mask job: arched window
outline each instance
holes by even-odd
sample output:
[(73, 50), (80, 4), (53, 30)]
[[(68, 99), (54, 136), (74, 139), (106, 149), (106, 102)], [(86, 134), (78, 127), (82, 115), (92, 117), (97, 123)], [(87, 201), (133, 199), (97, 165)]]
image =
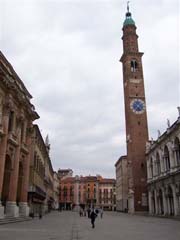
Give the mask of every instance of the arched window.
[(136, 72), (138, 68), (138, 64), (136, 60), (131, 60), (131, 72)]
[(160, 161), (159, 153), (157, 153), (156, 156), (157, 170), (157, 175), (160, 175), (161, 174), (161, 170)]
[(11, 132), (13, 129), (14, 113), (13, 111), (10, 111), (9, 116), (9, 121), (8, 128), (8, 132)]
[(180, 143), (179, 138), (176, 137), (175, 142), (175, 149), (174, 147), (175, 151), (175, 156), (176, 162), (179, 167), (180, 163)]
[(170, 171), (170, 162), (169, 151), (167, 146), (165, 146), (164, 151), (164, 156), (166, 168), (167, 171)]
[(67, 196), (67, 188), (68, 187), (64, 186), (63, 191), (64, 198), (68, 197)]

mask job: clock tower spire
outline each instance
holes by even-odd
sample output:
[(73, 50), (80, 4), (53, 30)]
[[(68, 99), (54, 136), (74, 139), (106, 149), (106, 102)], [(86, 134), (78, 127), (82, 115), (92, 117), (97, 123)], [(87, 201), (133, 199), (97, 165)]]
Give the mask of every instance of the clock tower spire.
[(123, 52), (122, 56), (120, 60), (122, 62), (123, 72), (124, 99), (125, 107), (126, 136), (127, 148), (128, 174), (128, 208), (129, 212), (142, 211), (147, 211), (147, 197), (146, 174), (146, 166), (145, 153), (146, 143), (148, 140), (148, 132), (147, 119), (146, 106), (144, 84), (143, 74), (142, 59), (143, 53), (139, 52), (138, 43), (138, 36), (136, 33), (136, 26), (131, 14), (129, 10), (129, 4), (127, 5), (127, 11), (123, 25), (123, 38), (122, 36), (123, 44)]

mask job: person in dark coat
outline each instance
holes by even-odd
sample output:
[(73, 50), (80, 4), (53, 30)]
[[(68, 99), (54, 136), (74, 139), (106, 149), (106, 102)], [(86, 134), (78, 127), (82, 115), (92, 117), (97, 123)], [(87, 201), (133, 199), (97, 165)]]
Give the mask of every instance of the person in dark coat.
[(95, 228), (95, 220), (97, 216), (97, 215), (94, 209), (92, 209), (90, 216), (91, 220), (92, 228)]

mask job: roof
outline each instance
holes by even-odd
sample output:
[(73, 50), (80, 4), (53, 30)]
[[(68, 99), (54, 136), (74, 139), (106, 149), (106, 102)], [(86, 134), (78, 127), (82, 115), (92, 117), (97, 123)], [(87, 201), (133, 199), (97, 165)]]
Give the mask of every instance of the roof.
[(61, 179), (60, 183), (61, 182), (62, 183), (70, 183), (75, 182), (75, 177), (69, 177)]
[(105, 178), (101, 179), (99, 182), (101, 183), (99, 184), (104, 183), (113, 184), (117, 181), (115, 179)]
[(9, 70), (12, 75), (13, 73), (13, 75), (17, 81), (18, 81), (21, 86), (23, 90), (27, 95), (29, 98), (30, 100), (32, 97), (31, 95), (25, 86), (23, 82), (17, 74), (14, 69), (10, 63), (6, 58), (2, 52), (0, 50), (0, 57), (4, 62), (6, 64), (5, 67), (9, 69), (7, 70)]
[(124, 155), (120, 157), (115, 164), (115, 167), (117, 167), (117, 166), (120, 162), (121, 161), (124, 159), (126, 160), (127, 159), (127, 155)]
[(130, 12), (127, 12), (126, 14), (126, 18), (123, 24), (123, 26), (132, 25), (136, 26), (135, 25), (135, 21), (133, 20)]
[(167, 139), (167, 137), (168, 137), (173, 133), (179, 128), (180, 128), (180, 115), (177, 120), (170, 126), (167, 129), (163, 134), (159, 136), (157, 140), (152, 142), (152, 141), (150, 142), (151, 144), (149, 149), (148, 149), (146, 154), (148, 155), (151, 151), (155, 151), (154, 150), (159, 144)]

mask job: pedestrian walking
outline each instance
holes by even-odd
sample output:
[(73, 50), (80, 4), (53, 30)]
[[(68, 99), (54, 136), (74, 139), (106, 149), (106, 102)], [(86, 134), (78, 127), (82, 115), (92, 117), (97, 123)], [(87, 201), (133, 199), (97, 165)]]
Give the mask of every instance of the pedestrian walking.
[(95, 228), (95, 220), (97, 216), (96, 212), (95, 212), (94, 208), (93, 208), (90, 215), (91, 220), (92, 228)]
[(101, 220), (103, 217), (103, 209), (101, 207), (100, 212)]
[(81, 207), (79, 213), (80, 217), (83, 215), (83, 211)]
[(42, 210), (40, 205), (39, 212), (39, 219), (43, 218), (42, 217)]

